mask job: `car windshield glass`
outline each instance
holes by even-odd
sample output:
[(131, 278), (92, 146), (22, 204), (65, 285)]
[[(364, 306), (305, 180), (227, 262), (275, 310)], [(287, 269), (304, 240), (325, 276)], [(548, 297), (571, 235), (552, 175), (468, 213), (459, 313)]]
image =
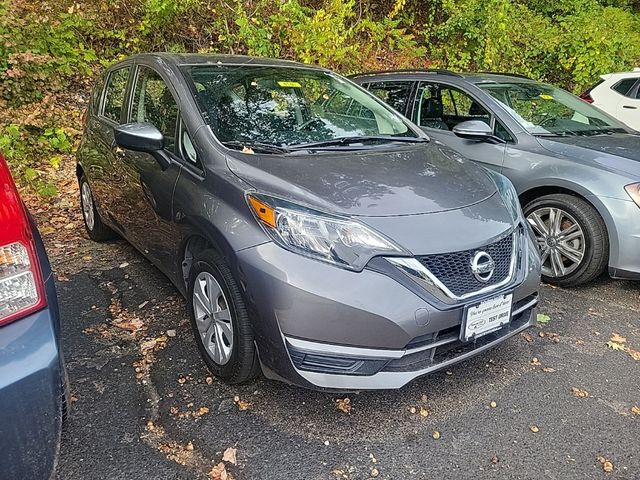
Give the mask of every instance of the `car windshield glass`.
[[(231, 148), (273, 145), (286, 148), (297, 145), (328, 143), (321, 148), (336, 148), (331, 140), (340, 138), (381, 136), (380, 141), (361, 144), (361, 148), (370, 148), (393, 141), (393, 137), (416, 138), (417, 134), (412, 130), (404, 119), (372, 95), (340, 76), (324, 71), (293, 67), (208, 65), (184, 67), (193, 84), (196, 100), (206, 120), (219, 140)], [(341, 146), (349, 141), (340, 141)]]
[(515, 83), (490, 83), (477, 85), (482, 89), (501, 102), (526, 131), (535, 135), (589, 135), (605, 133), (626, 132), (625, 127), (621, 124), (596, 108), (564, 90), (545, 84), (525, 82)]

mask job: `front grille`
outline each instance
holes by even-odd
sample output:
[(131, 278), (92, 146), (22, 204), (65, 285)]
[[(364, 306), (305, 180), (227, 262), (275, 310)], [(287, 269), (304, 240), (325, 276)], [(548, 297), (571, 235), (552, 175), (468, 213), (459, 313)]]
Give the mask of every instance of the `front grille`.
[[(484, 247), (451, 253), (436, 254), (417, 257), (420, 262), (443, 284), (456, 296), (460, 296), (475, 292), (489, 286), (502, 282), (509, 276), (513, 250), (514, 232), (493, 243)], [(473, 256), (479, 251), (483, 251), (489, 254), (495, 262), (494, 272), (489, 282), (481, 282), (472, 274), (471, 263)]]

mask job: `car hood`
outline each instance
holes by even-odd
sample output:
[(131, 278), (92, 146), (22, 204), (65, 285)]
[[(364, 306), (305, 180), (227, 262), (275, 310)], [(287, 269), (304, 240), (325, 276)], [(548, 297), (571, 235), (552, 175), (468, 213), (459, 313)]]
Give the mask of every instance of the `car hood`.
[(590, 161), (595, 162), (606, 168), (616, 171), (640, 175), (640, 135), (623, 133), (606, 135), (557, 137), (549, 138), (538, 138), (539, 143), (548, 150), (561, 155), (576, 158), (582, 161)]
[(400, 147), (394, 150), (386, 149), (359, 151), (322, 152), (313, 154), (266, 155), (235, 153), (227, 155), (227, 163), (232, 172), (259, 191), (330, 212), (353, 216), (367, 216), (378, 217), (432, 213), (462, 208), (481, 202), (495, 194), (496, 186), (484, 169), (466, 160), (456, 152), (440, 144), (433, 142), (429, 144)]

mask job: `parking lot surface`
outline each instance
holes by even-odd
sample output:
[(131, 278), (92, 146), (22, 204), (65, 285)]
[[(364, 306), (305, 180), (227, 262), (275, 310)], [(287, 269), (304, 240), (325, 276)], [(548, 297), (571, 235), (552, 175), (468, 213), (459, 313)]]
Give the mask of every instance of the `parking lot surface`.
[(528, 479), (640, 478), (640, 353), (640, 284), (602, 279), (587, 287), (569, 290), (544, 286), (540, 311), (548, 320), (483, 355), (412, 383), (400, 390), (338, 394), (313, 392), (260, 378), (250, 385), (228, 386), (211, 376), (197, 354), (183, 299), (161, 273), (122, 240), (100, 245), (79, 238), (75, 243), (48, 245), (58, 280), (58, 290), (63, 321), (63, 346), (71, 383), (73, 400), (63, 437), (57, 477), (61, 480), (178, 478), (291, 479), (523, 478)]

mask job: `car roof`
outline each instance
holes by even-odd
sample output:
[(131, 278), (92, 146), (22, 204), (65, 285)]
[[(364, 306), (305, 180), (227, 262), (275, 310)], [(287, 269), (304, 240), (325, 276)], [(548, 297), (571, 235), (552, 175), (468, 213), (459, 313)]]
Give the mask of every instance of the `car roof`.
[(434, 77), (456, 79), (460, 81), (466, 81), (474, 84), (489, 83), (493, 83), (516, 82), (520, 83), (525, 82), (537, 83), (536, 81), (525, 76), (511, 73), (489, 72), (477, 72), (461, 73), (443, 69), (409, 69), (405, 70), (394, 70), (369, 72), (353, 75), (349, 78), (360, 79), (371, 77), (377, 80), (388, 77), (408, 79), (426, 79)]
[(327, 70), (317, 66), (305, 64), (289, 60), (275, 59), (262, 57), (239, 55), (217, 54), (172, 53), (164, 52), (156, 52), (133, 55), (124, 60), (161, 60), (165, 62), (176, 66), (197, 65), (242, 65), (303, 68), (322, 70)]

